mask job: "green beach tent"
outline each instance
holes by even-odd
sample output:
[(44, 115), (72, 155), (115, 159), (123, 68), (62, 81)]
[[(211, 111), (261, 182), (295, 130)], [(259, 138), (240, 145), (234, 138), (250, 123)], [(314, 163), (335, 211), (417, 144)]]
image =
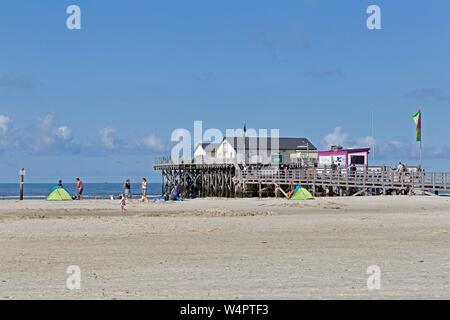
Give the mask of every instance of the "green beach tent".
[(301, 186), (297, 186), (293, 192), (290, 198), (290, 199), (295, 200), (308, 200), (313, 199), (313, 197), (309, 191)]
[(69, 201), (73, 200), (69, 193), (64, 189), (62, 188), (56, 188), (50, 193), (47, 199), (49, 201)]

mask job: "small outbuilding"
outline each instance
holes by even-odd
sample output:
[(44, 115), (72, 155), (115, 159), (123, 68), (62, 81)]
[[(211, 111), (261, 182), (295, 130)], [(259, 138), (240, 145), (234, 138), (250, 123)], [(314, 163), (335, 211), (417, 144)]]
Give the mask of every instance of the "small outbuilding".
[(318, 167), (331, 167), (334, 163), (337, 167), (346, 168), (351, 165), (355, 165), (357, 167), (367, 167), (368, 165), (369, 156), (370, 148), (344, 149), (340, 146), (332, 146), (330, 151), (318, 151)]

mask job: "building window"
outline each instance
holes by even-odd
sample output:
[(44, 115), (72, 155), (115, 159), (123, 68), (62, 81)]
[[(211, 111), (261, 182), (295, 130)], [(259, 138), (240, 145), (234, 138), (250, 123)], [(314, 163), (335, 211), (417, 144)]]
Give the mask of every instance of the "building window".
[(364, 165), (365, 163), (365, 156), (357, 155), (351, 155), (351, 159), (350, 163), (352, 164), (359, 165)]

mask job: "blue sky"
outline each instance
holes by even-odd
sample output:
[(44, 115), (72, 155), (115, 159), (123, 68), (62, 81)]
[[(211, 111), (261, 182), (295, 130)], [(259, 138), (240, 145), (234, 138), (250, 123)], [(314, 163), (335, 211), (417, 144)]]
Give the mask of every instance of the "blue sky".
[[(376, 162), (392, 164), (401, 160), (412, 164), (417, 161), (412, 115), (420, 105), (423, 111), (424, 165), (429, 170), (450, 170), (450, 149), (447, 128), (450, 117), (450, 41), (449, 1), (326, 1), (322, 0), (270, 1), (83, 1), (44, 1), (0, 0), (0, 183), (17, 181), (17, 169), (22, 165), (27, 168), (29, 181), (73, 180), (78, 175), (91, 182), (120, 181), (129, 177), (136, 180), (145, 175), (158, 183), (160, 175), (152, 170), (153, 157), (170, 153), (170, 135), (175, 128), (193, 129), (193, 120), (202, 120), (205, 128), (239, 128), (245, 121), (250, 128), (279, 128), (281, 136), (305, 136), (322, 149), (329, 143), (339, 142), (349, 147), (366, 145), (376, 140)], [(82, 30), (66, 29), (66, 7), (72, 4), (80, 5)], [(368, 30), (366, 7), (371, 4), (380, 5), (382, 17), (382, 30)], [(375, 135), (371, 137), (371, 115), (374, 111)]]

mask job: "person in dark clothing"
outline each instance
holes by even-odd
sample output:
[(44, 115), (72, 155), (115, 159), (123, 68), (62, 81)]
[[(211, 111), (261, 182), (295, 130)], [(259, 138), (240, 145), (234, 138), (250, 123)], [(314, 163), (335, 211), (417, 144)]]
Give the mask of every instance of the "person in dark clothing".
[(331, 169), (333, 172), (336, 171), (337, 167), (336, 163), (333, 162), (331, 165)]
[(124, 184), (125, 194), (126, 198), (132, 199), (130, 198), (132, 198), (131, 189), (131, 184), (130, 179), (127, 179)]
[(356, 175), (356, 173), (357, 169), (355, 164), (352, 164), (350, 167), (350, 173), (351, 177), (355, 177)]

